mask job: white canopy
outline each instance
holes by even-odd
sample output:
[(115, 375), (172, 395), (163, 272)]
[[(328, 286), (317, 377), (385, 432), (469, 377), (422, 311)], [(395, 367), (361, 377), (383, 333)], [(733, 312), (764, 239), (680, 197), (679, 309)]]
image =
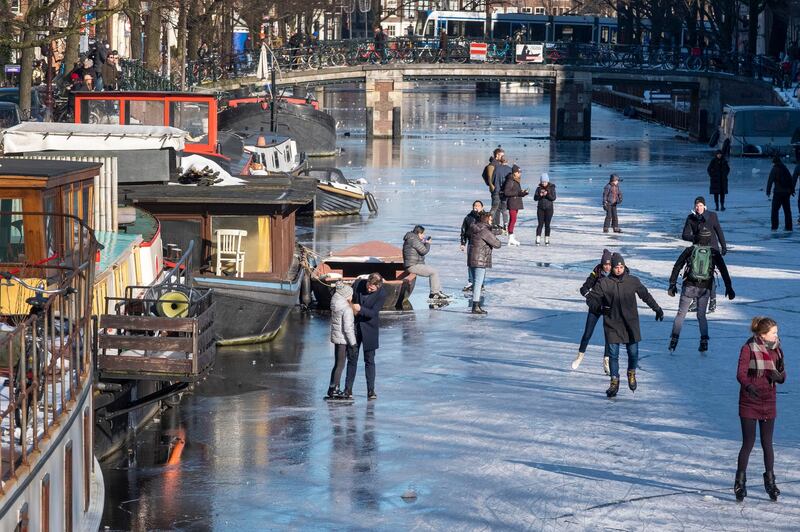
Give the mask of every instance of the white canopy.
[(184, 150), (184, 139), (186, 132), (176, 128), (159, 126), (89, 124), (29, 122), (23, 122), (2, 132), (2, 149), (4, 154), (12, 154), (41, 151), (72, 151), (76, 150), (95, 151), (143, 150), (172, 148), (178, 151)]

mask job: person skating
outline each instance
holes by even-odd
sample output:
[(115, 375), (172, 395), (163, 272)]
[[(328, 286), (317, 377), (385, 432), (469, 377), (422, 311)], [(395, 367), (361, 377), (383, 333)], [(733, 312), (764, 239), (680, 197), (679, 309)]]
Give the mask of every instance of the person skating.
[(773, 166), (768, 178), (766, 192), (767, 198), (771, 195), (774, 185), (774, 194), (772, 194), (771, 229), (775, 232), (779, 226), (778, 211), (783, 208), (784, 218), (785, 230), (790, 231), (793, 229), (792, 224), (792, 218), (790, 201), (790, 197), (794, 195), (794, 185), (791, 174), (788, 169), (783, 163), (780, 157), (773, 157)]
[(540, 178), (540, 182), (535, 191), (534, 199), (537, 203), (537, 219), (538, 223), (536, 231), (536, 246), (540, 245), (540, 239), (542, 232), (544, 227), (545, 239), (545, 245), (549, 247), (550, 227), (551, 222), (554, 212), (554, 207), (553, 203), (556, 199), (556, 186), (550, 182), (548, 173), (543, 173)]
[(429, 299), (434, 300), (446, 300), (450, 298), (443, 292), (439, 279), (438, 271), (425, 263), (425, 256), (430, 250), (432, 237), (425, 237), (425, 228), (420, 225), (416, 225), (412, 230), (405, 234), (402, 251), (403, 255), (404, 269), (408, 272), (413, 273), (419, 277), (429, 277), (430, 287)]
[(784, 384), (786, 377), (784, 355), (780, 343), (777, 324), (773, 319), (766, 317), (755, 317), (751, 323), (752, 335), (741, 348), (738, 364), (737, 379), (740, 384), (739, 405), (739, 413), (742, 431), (742, 444), (738, 457), (734, 488), (736, 499), (741, 502), (747, 494), (746, 485), (746, 471), (750, 454), (755, 444), (756, 424), (759, 430), (764, 459), (765, 471), (763, 475), (765, 489), (771, 500), (776, 500), (781, 492), (776, 485), (774, 470), (773, 433), (777, 414), (776, 401), (776, 384)]
[[(727, 252), (727, 244), (716, 213), (707, 210), (705, 200), (702, 196), (698, 196), (694, 202), (694, 210), (688, 215), (683, 228), (682, 237), (683, 240), (694, 243), (696, 237), (700, 230), (704, 228), (711, 232), (711, 246), (718, 251), (724, 256)], [(716, 309), (716, 282), (712, 282), (707, 313), (713, 313)], [(689, 312), (694, 312), (697, 308), (697, 302), (693, 301), (689, 308)]]
[[(580, 288), (580, 292), (582, 296), (588, 299), (592, 290), (600, 280), (608, 276), (611, 271), (611, 262), (612, 252), (604, 248), (600, 261), (594, 268)], [(596, 325), (602, 314), (589, 311), (586, 319), (585, 328), (581, 340), (577, 356), (571, 366), (573, 370), (577, 369), (582, 361)], [(606, 375), (610, 375), (608, 352), (604, 349), (603, 365)]]
[(482, 290), (487, 269), (492, 267), (492, 250), (501, 247), (501, 243), (492, 231), (491, 226), (491, 214), (481, 212), (479, 221), (474, 223), (469, 229), (470, 243), (468, 253), (468, 265), (474, 284), (471, 310), (473, 314), (487, 314), (480, 304)]
[(715, 203), (715, 210), (720, 210), (725, 211), (725, 197), (728, 193), (728, 176), (730, 172), (730, 167), (721, 150), (717, 150), (713, 158), (706, 169), (709, 176), (709, 192), (713, 195)]
[(353, 302), (353, 310), (355, 314), (355, 323), (357, 346), (347, 352), (347, 370), (343, 397), (350, 400), (357, 370), (359, 351), (363, 347), (368, 400), (373, 400), (377, 398), (375, 390), (375, 379), (376, 375), (375, 360), (376, 351), (379, 347), (380, 312), (387, 296), (383, 284), (384, 280), (380, 274), (374, 272), (370, 274), (366, 280), (357, 282), (354, 287)]
[(340, 390), (339, 386), (349, 350), (356, 349), (357, 343), (354, 321), (354, 313), (351, 304), (353, 289), (348, 285), (341, 282), (336, 285), (335, 292), (331, 300), (330, 339), (334, 347), (334, 365), (332, 370), (326, 399), (344, 399), (344, 395)]
[(638, 311), (636, 298), (637, 296), (653, 310), (657, 321), (662, 321), (664, 316), (663, 311), (653, 297), (643, 285), (638, 278), (629, 273), (621, 254), (613, 253), (611, 259), (611, 274), (598, 282), (592, 290), (588, 299), (590, 310), (594, 313), (603, 315), (604, 330), (611, 376), (610, 385), (605, 394), (610, 398), (617, 395), (619, 388), (619, 356), (620, 344), (625, 344), (628, 356), (627, 378), (629, 388), (633, 391), (637, 389), (636, 370), (638, 363), (638, 344), (641, 339)]
[[(480, 200), (476, 200), (472, 206), (472, 210), (467, 214), (462, 222), (460, 237), (460, 250), (469, 252), (469, 235), (468, 231), (471, 226), (480, 219), (480, 215), (483, 211), (484, 207), (482, 202)], [(473, 290), (473, 272), (472, 268), (468, 267), (468, 284), (463, 288), (462, 292), (468, 292)]]
[(609, 227), (612, 227), (615, 233), (622, 233), (619, 224), (617, 210), (618, 205), (622, 203), (623, 195), (619, 183), (619, 178), (617, 174), (611, 174), (609, 182), (605, 185), (602, 198), (603, 202), (603, 207), (606, 213), (604, 222), (603, 231), (605, 233), (609, 232)]
[(726, 295), (731, 301), (736, 297), (729, 274), (723, 258), (722, 254), (711, 246), (712, 234), (705, 226), (696, 234), (694, 244), (684, 249), (674, 264), (669, 282), (668, 295), (673, 298), (677, 293), (677, 280), (680, 270), (684, 270), (682, 286), (678, 312), (674, 321), (668, 350), (674, 351), (677, 345), (685, 317), (693, 300), (697, 302), (697, 317), (701, 336), (699, 348), (701, 352), (707, 351), (709, 338), (706, 310), (712, 287), (714, 283), (714, 271), (719, 270), (726, 288)]
[(522, 198), (528, 195), (529, 191), (521, 187), (521, 170), (519, 166), (514, 165), (510, 175), (505, 181), (503, 189), (503, 195), (506, 199), (509, 216), (508, 231), (509, 238), (508, 243), (509, 246), (518, 246), (521, 244), (514, 234), (517, 219), (518, 211), (524, 209)]
[(496, 148), (493, 152), (493, 154), (483, 172), (483, 178), (489, 189), (491, 197), (491, 205), (490, 212), (495, 223), (499, 225), (501, 221), (504, 230), (507, 228), (508, 218), (507, 208), (505, 199), (502, 194), (505, 181), (512, 169), (506, 165), (505, 154), (503, 148)]

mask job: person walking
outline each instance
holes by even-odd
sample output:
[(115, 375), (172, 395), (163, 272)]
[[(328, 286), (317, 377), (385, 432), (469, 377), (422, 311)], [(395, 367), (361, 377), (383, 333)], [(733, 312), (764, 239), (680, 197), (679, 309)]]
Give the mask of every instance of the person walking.
[(540, 182), (534, 194), (534, 200), (537, 201), (537, 214), (536, 245), (539, 246), (543, 227), (544, 228), (545, 238), (545, 245), (549, 247), (550, 226), (554, 211), (553, 203), (556, 199), (556, 186), (550, 182), (548, 173), (543, 173), (540, 178)]
[(420, 225), (416, 225), (412, 230), (405, 234), (403, 246), (402, 250), (403, 254), (404, 268), (408, 273), (413, 273), (419, 277), (429, 277), (430, 287), (429, 299), (442, 301), (450, 299), (443, 291), (440, 283), (438, 271), (425, 263), (425, 256), (430, 250), (432, 237), (425, 237), (425, 228)]
[[(705, 198), (699, 195), (694, 202), (694, 210), (687, 216), (682, 233), (682, 239), (686, 241), (694, 243), (697, 234), (703, 229), (708, 229), (711, 233), (711, 247), (718, 251), (724, 256), (727, 252), (727, 244), (716, 213), (707, 210)], [(710, 294), (707, 313), (711, 313), (715, 312), (717, 303), (716, 298), (716, 281), (714, 280), (711, 284)], [(689, 312), (694, 312), (697, 308), (697, 302), (693, 301), (689, 308)]]
[(506, 165), (505, 153), (502, 148), (496, 148), (489, 160), (489, 164), (484, 168), (483, 177), (485, 182), (489, 188), (491, 199), (491, 205), (490, 212), (495, 223), (500, 225), (501, 219), (504, 232), (507, 228), (508, 220), (508, 216), (506, 200), (503, 194), (503, 187), (508, 176), (511, 172), (511, 168)]
[[(483, 203), (479, 200), (473, 201), (472, 209), (465, 217), (462, 223), (460, 235), (460, 248), (462, 252), (466, 250), (469, 257), (469, 230), (472, 225), (480, 219), (480, 215), (484, 212), (484, 208)], [(473, 290), (473, 285), (474, 281), (473, 274), (473, 269), (468, 266), (468, 284), (461, 290), (464, 292), (469, 292)]]
[(709, 338), (706, 314), (706, 309), (714, 281), (714, 271), (719, 270), (726, 288), (726, 295), (731, 301), (736, 297), (729, 274), (721, 253), (711, 246), (712, 233), (707, 228), (703, 228), (696, 235), (693, 245), (684, 249), (674, 264), (670, 278), (667, 292), (670, 297), (674, 297), (677, 293), (677, 280), (680, 270), (684, 270), (679, 309), (674, 321), (668, 351), (673, 352), (677, 346), (684, 319), (692, 302), (697, 300), (697, 317), (701, 336), (699, 348), (700, 353), (707, 351)]
[(386, 49), (387, 37), (380, 25), (379, 25), (374, 28), (374, 48), (382, 64), (386, 62)]
[(791, 174), (782, 161), (780, 157), (773, 157), (773, 166), (768, 178), (766, 193), (768, 198), (771, 194), (774, 186), (774, 194), (772, 194), (771, 227), (772, 231), (777, 231), (779, 224), (778, 211), (783, 208), (784, 216), (785, 231), (792, 231), (792, 218), (790, 201), (790, 197), (794, 195), (794, 185)]
[(590, 311), (596, 314), (602, 313), (611, 376), (610, 385), (606, 392), (607, 397), (611, 398), (617, 395), (619, 388), (619, 356), (620, 344), (625, 344), (628, 356), (627, 378), (630, 391), (637, 390), (636, 370), (638, 363), (638, 344), (641, 340), (637, 302), (637, 296), (654, 311), (656, 321), (663, 321), (664, 312), (638, 278), (630, 274), (620, 253), (613, 253), (611, 259), (611, 274), (600, 280), (591, 291), (588, 299)]
[(470, 240), (468, 255), (468, 266), (470, 270), (470, 276), (473, 280), (472, 313), (484, 315), (488, 312), (481, 307), (481, 295), (487, 269), (492, 268), (492, 251), (501, 247), (501, 243), (491, 230), (491, 214), (482, 212), (478, 221), (472, 224), (468, 231)]
[(375, 379), (376, 375), (375, 362), (376, 351), (379, 347), (380, 312), (387, 296), (386, 291), (383, 287), (384, 280), (380, 274), (373, 272), (368, 276), (366, 280), (357, 282), (353, 291), (353, 309), (355, 316), (356, 348), (348, 350), (345, 389), (342, 395), (344, 399), (352, 399), (352, 392), (357, 370), (359, 351), (363, 347), (368, 400), (378, 399), (375, 390)]
[(725, 197), (728, 193), (728, 176), (730, 172), (730, 167), (721, 150), (717, 150), (713, 158), (706, 169), (709, 176), (709, 191), (714, 197), (716, 211), (720, 210), (725, 211)]
[(529, 191), (526, 189), (522, 189), (521, 182), (521, 170), (519, 166), (514, 165), (511, 170), (511, 174), (505, 181), (503, 188), (503, 195), (507, 203), (508, 211), (509, 215), (508, 232), (509, 237), (508, 242), (508, 246), (518, 246), (522, 243), (516, 239), (514, 233), (517, 219), (518, 211), (524, 209), (522, 198), (528, 195)]
[(326, 400), (343, 399), (344, 395), (339, 387), (342, 373), (345, 367), (348, 351), (358, 348), (354, 322), (354, 313), (351, 304), (353, 293), (352, 287), (339, 281), (336, 286), (334, 294), (331, 300), (330, 339), (334, 347), (334, 365), (332, 370)]
[(622, 203), (623, 195), (619, 183), (619, 178), (617, 174), (611, 174), (609, 182), (605, 185), (602, 198), (603, 202), (603, 207), (606, 213), (603, 229), (603, 233), (608, 233), (611, 226), (615, 233), (622, 233), (619, 224), (617, 210), (617, 206)]
[[(604, 248), (600, 261), (591, 272), (580, 289), (581, 295), (587, 299), (587, 304), (589, 303), (588, 298), (592, 290), (600, 280), (608, 276), (611, 271), (611, 262), (612, 252)], [(587, 316), (584, 331), (580, 343), (577, 356), (571, 366), (573, 370), (577, 369), (582, 361), (596, 325), (601, 316), (601, 313), (595, 313), (589, 310)], [(605, 374), (610, 375), (609, 361), (607, 350), (604, 350), (603, 365)]]
[(765, 489), (770, 498), (775, 502), (780, 494), (774, 474), (773, 432), (777, 415), (776, 400), (776, 385), (785, 383), (786, 376), (783, 353), (778, 335), (778, 325), (773, 319), (766, 317), (754, 317), (751, 323), (752, 335), (741, 348), (738, 364), (737, 379), (740, 384), (739, 403), (739, 411), (742, 433), (742, 445), (739, 452), (734, 487), (736, 499), (741, 502), (747, 494), (746, 485), (746, 472), (750, 454), (755, 444), (756, 424), (759, 430), (764, 459), (765, 471), (763, 475)]

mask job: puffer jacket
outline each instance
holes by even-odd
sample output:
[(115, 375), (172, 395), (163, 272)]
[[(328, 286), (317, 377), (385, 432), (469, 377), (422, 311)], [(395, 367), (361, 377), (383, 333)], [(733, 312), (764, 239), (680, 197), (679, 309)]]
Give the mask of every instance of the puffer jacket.
[(425, 263), (424, 256), (430, 251), (430, 243), (421, 241), (417, 234), (412, 231), (410, 231), (404, 235), (404, 241), (402, 250), (403, 254), (404, 268), (408, 268), (415, 265)]
[(340, 345), (348, 345), (353, 346), (357, 344), (354, 323), (354, 315), (353, 310), (349, 302), (342, 296), (338, 294), (334, 294), (331, 300), (331, 311), (330, 326), (331, 330), (330, 339), (332, 343)]
[(538, 185), (534, 195), (534, 201), (538, 202), (537, 208), (544, 210), (553, 210), (553, 203), (556, 199), (556, 185), (551, 183), (546, 187)]
[(470, 242), (468, 257), (468, 267), (473, 268), (492, 268), (492, 250), (500, 248), (501, 244), (499, 240), (493, 233), (488, 223), (477, 221), (469, 228)]
[(462, 223), (460, 235), (460, 242), (462, 246), (467, 245), (470, 238), (469, 234), (469, 230), (473, 224), (479, 221), (480, 213), (473, 210), (471, 210), (465, 217)]
[(524, 208), (522, 198), (528, 195), (528, 192), (522, 189), (520, 181), (515, 180), (512, 175), (506, 179), (503, 189), (503, 195), (507, 200), (507, 208), (510, 210), (523, 210)]

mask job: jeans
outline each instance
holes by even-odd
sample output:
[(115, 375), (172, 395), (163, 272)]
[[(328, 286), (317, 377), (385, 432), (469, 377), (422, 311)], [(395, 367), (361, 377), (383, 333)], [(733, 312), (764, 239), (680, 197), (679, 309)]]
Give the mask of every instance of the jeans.
[(349, 350), (347, 344), (334, 344), (334, 365), (331, 373), (331, 377), (329, 385), (332, 388), (338, 388), (340, 383), (342, 373), (345, 367), (346, 358)]
[(604, 224), (604, 229), (609, 229), (607, 228), (612, 227), (617, 230), (619, 227), (617, 212), (617, 204), (610, 204), (605, 207), (606, 213)]
[(430, 293), (433, 294), (441, 292), (442, 288), (439, 280), (439, 276), (437, 270), (430, 266), (425, 264), (417, 264), (407, 268), (407, 271), (421, 277), (428, 277), (430, 281)]
[(537, 215), (538, 223), (536, 232), (536, 236), (540, 236), (542, 232), (542, 228), (544, 227), (546, 237), (550, 237), (550, 225), (554, 212), (553, 208), (548, 209), (538, 208), (537, 211)]
[[(359, 344), (353, 349), (349, 349), (347, 355), (347, 371), (345, 385), (345, 391), (351, 394), (357, 371), (358, 360), (361, 344)], [(375, 377), (376, 373), (375, 368), (375, 350), (364, 350), (365, 371), (367, 384), (367, 388), (368, 392), (373, 392), (375, 388)]]
[(472, 303), (479, 303), (481, 298), (481, 293), (485, 279), (486, 272), (486, 268), (472, 267), (470, 269), (471, 276), (473, 280), (473, 296)]
[(784, 218), (785, 230), (792, 230), (792, 218), (790, 200), (790, 195), (779, 195), (773, 193), (771, 215), (771, 230), (777, 230), (779, 226), (779, 220), (778, 211), (782, 208), (784, 212)]
[[(620, 344), (607, 344), (607, 352), (609, 356), (609, 362), (610, 372), (612, 377), (619, 377), (619, 354)], [(628, 356), (628, 370), (636, 370), (638, 363), (638, 343), (635, 342), (625, 344)]]
[(502, 225), (508, 225), (508, 219), (507, 200), (501, 199), (499, 191), (496, 191), (491, 194), (491, 201), (492, 201), (490, 213), (493, 219), (493, 223), (500, 224), (500, 219), (498, 216), (498, 211), (502, 219)]
[(672, 336), (680, 336), (682, 325), (691, 303), (695, 299), (697, 299), (697, 318), (700, 330), (701, 337), (708, 337), (708, 326), (706, 317), (706, 313), (709, 299), (712, 292), (708, 289), (684, 283), (681, 293), (678, 312), (675, 318), (672, 329)]
[[(587, 315), (584, 332), (581, 340), (579, 348), (579, 352), (585, 353), (594, 330), (596, 325), (601, 317), (601, 314), (595, 314), (590, 311)], [(605, 357), (607, 354), (607, 350), (606, 348), (604, 355)]]

